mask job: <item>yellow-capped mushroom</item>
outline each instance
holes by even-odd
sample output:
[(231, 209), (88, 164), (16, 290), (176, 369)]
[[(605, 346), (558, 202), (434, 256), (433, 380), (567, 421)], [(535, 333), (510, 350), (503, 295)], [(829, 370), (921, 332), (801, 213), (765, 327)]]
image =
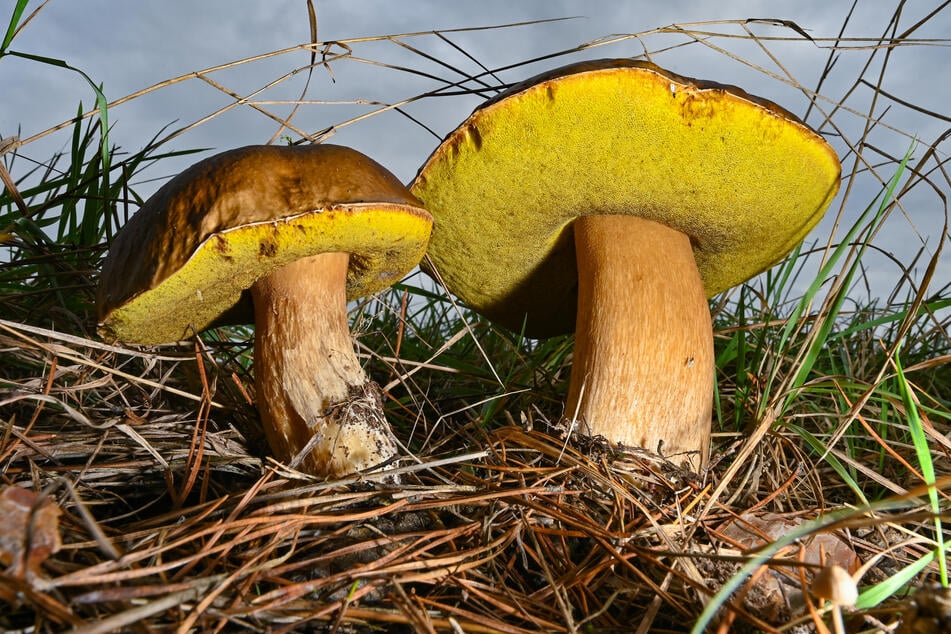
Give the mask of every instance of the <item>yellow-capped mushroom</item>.
[(255, 323), (254, 365), (257, 403), (272, 452), (281, 461), (299, 460), (300, 469), (322, 476), (339, 476), (381, 464), (397, 455), (397, 443), (382, 413), (378, 387), (368, 380), (355, 354), (348, 327), (346, 302), (391, 286), (419, 262), (431, 232), (431, 217), (398, 179), (376, 162), (351, 148), (326, 144), (296, 147), (249, 146), (217, 154), (190, 167), (159, 189), (118, 233), (104, 264), (97, 300), (101, 334), (109, 339), (145, 345), (182, 340), (216, 323)]
[(816, 133), (783, 108), (733, 87), (682, 77), (649, 63), (622, 59), (577, 63), (540, 75), (515, 86), (480, 107), (442, 142), (419, 171), (410, 189), (434, 216), (434, 231), (427, 254), (447, 288), (474, 309), (509, 328), (535, 338), (576, 331), (575, 352), (565, 414), (583, 421), (589, 433), (622, 443), (689, 458), (695, 468), (707, 463), (714, 379), (711, 322), (706, 299), (767, 269), (791, 251), (819, 221), (838, 189), (840, 166), (834, 150)]

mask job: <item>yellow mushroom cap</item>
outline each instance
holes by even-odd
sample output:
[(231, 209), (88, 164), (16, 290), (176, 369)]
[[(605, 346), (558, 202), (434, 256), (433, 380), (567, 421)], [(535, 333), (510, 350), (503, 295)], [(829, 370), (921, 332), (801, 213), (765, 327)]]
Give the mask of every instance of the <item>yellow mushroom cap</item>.
[(206, 328), (227, 313), (224, 323), (250, 323), (254, 320), (249, 301), (242, 295), (254, 282), (294, 260), (322, 253), (341, 252), (351, 253), (347, 284), (348, 299), (361, 297), (392, 285), (417, 264), (424, 253), (432, 225), (431, 217), (393, 174), (371, 159), (348, 147), (325, 144), (298, 147), (250, 146), (227, 151), (194, 164), (159, 189), (119, 232), (104, 263), (97, 299), (101, 335), (131, 343), (152, 344), (180, 340)]
[(623, 59), (576, 63), (541, 75), (516, 86), (475, 110), (431, 155), (410, 187), (434, 217), (434, 228), (427, 255), (448, 288), (471, 307), (510, 328), (538, 338), (573, 331), (577, 298), (576, 260), (571, 224), (576, 217), (591, 214), (633, 214), (674, 227), (689, 236), (706, 292), (710, 297), (769, 268), (790, 252), (820, 220), (839, 187), (840, 165), (836, 154), (823, 138), (779, 106), (752, 96), (738, 88), (679, 76), (648, 63)]

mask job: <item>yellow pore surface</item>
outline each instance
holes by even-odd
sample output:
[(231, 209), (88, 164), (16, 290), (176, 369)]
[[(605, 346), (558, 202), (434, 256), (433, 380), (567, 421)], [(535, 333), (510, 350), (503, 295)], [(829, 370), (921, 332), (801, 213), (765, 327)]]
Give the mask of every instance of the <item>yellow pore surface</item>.
[(157, 344), (185, 339), (207, 327), (225, 311), (237, 304), (243, 292), (256, 281), (290, 262), (319, 253), (344, 252), (351, 254), (347, 285), (348, 300), (363, 297), (394, 284), (419, 262), (425, 251), (431, 228), (431, 217), (420, 208), (392, 203), (351, 203), (346, 205), (333, 206), (277, 220), (256, 223), (215, 233), (205, 239), (179, 269), (155, 287), (145, 291), (109, 311), (101, 320), (100, 328), (103, 338), (141, 344)]
[[(428, 253), (449, 290), (475, 309), (517, 331), (526, 323), (528, 336), (545, 336), (572, 330), (577, 291), (574, 245), (568, 228), (575, 217), (591, 214), (633, 214), (667, 224), (689, 235), (707, 294), (711, 296), (766, 270), (793, 249), (818, 222), (838, 189), (840, 167), (835, 153), (818, 133), (734, 88), (692, 82), (651, 65), (614, 60), (578, 66), (582, 71), (560, 76), (544, 75), (541, 81), (476, 110), (432, 155), (410, 188), (434, 216), (434, 228)], [(663, 245), (657, 245), (656, 258), (664, 258)]]

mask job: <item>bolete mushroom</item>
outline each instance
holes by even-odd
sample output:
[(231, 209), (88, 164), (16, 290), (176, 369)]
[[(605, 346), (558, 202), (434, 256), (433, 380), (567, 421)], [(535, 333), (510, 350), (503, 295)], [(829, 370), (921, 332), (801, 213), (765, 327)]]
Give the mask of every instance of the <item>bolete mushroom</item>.
[(104, 264), (97, 299), (101, 335), (129, 343), (156, 344), (182, 340), (210, 326), (227, 323), (255, 323), (254, 369), (258, 408), (272, 453), (281, 461), (299, 461), (299, 469), (321, 476), (339, 476), (381, 464), (397, 455), (397, 443), (383, 415), (378, 387), (368, 380), (354, 352), (348, 326), (347, 300), (365, 296), (395, 283), (421, 260), (431, 231), (432, 218), (394, 175), (365, 155), (345, 147), (325, 144), (296, 147), (251, 146), (227, 151), (196, 163), (161, 187), (118, 233)]
[(557, 69), (520, 83), (479, 107), (440, 144), (420, 170), (410, 189), (435, 217), (428, 253), (432, 266), (448, 289), (472, 308), (511, 329), (536, 338), (577, 331), (565, 414), (584, 423), (591, 434), (689, 460), (694, 468), (706, 463), (709, 451), (714, 370), (711, 319), (706, 299), (763, 271), (788, 254), (818, 222), (838, 189), (840, 166), (836, 154), (822, 138), (786, 110), (737, 88), (683, 77), (644, 62), (623, 59), (582, 62)]

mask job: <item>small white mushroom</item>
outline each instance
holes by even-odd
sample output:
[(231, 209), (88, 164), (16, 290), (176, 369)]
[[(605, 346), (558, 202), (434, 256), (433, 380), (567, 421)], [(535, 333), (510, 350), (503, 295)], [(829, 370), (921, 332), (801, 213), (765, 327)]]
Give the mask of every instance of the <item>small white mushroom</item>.
[(838, 565), (832, 564), (820, 568), (814, 575), (810, 589), (813, 595), (818, 599), (828, 601), (832, 606), (836, 634), (844, 634), (846, 630), (842, 614), (842, 607), (854, 607), (858, 598), (858, 589), (856, 581), (845, 569)]

